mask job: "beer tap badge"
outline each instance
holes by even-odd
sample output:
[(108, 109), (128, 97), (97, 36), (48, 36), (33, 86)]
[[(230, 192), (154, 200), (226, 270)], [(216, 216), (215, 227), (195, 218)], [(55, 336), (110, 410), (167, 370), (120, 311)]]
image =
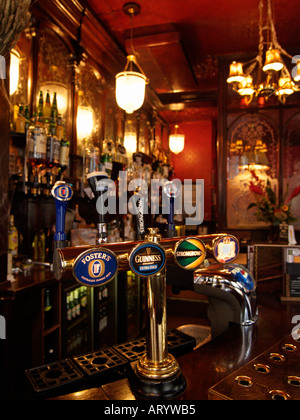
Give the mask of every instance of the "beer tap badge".
[(238, 240), (234, 237), (229, 235), (227, 235), (218, 239), (214, 245), (214, 255), (216, 260), (221, 263), (230, 263), (234, 261), (237, 257), (239, 253), (239, 244)]
[(52, 189), (51, 193), (54, 198), (60, 201), (68, 201), (72, 198), (73, 192), (71, 186), (62, 181), (57, 181), (59, 182), (56, 182)]
[(113, 252), (107, 249), (99, 247), (100, 248), (94, 248), (84, 252), (77, 257), (74, 263), (73, 271), (74, 276), (78, 282), (85, 285), (94, 287), (105, 284), (113, 279), (116, 274), (118, 269), (118, 265), (117, 258)]
[(160, 272), (165, 266), (166, 262), (166, 258), (164, 249), (158, 244), (153, 242), (144, 242), (140, 245), (139, 245), (133, 249), (129, 257), (129, 264), (132, 271), (138, 275), (144, 277), (152, 276)]
[(204, 243), (200, 239), (191, 237), (191, 238), (184, 239), (178, 242), (175, 248), (174, 254), (175, 260), (179, 266), (185, 269), (190, 270), (194, 270), (199, 267), (206, 257), (206, 251)]

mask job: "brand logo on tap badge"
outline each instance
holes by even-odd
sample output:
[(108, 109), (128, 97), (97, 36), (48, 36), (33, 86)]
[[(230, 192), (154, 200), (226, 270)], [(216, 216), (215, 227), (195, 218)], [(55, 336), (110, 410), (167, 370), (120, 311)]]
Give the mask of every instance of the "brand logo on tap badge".
[(239, 244), (236, 238), (233, 237), (228, 235), (223, 237), (217, 241), (214, 245), (214, 255), (217, 261), (221, 263), (229, 263), (234, 261), (238, 255), (239, 253)]
[(185, 269), (191, 270), (195, 270), (204, 260), (206, 256), (206, 251), (204, 243), (200, 239), (196, 238), (188, 238), (180, 241), (177, 245), (175, 249), (175, 254), (174, 252), (175, 260), (178, 265)]
[(103, 248), (98, 248), (96, 249), (92, 249), (83, 253), (77, 257), (74, 264), (73, 271), (75, 277), (77, 281), (85, 285), (92, 286), (98, 286), (106, 283), (112, 280), (117, 272), (118, 266), (117, 259), (113, 252), (109, 250)]
[(52, 190), (52, 193), (53, 197), (61, 201), (66, 201), (70, 200), (73, 194), (72, 188), (67, 184), (64, 182), (57, 182), (54, 186)]
[(129, 257), (129, 264), (132, 271), (138, 275), (144, 277), (152, 276), (160, 272), (164, 268), (166, 261), (165, 252), (163, 248), (159, 245), (154, 243), (148, 242), (149, 243), (144, 243), (136, 247), (131, 253)]

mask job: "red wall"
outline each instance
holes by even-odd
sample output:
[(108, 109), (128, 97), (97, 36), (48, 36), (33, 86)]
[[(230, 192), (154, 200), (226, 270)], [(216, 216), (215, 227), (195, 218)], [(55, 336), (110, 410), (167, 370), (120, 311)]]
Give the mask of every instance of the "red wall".
[(213, 124), (211, 120), (205, 120), (182, 123), (180, 123), (180, 129), (185, 135), (185, 148), (180, 154), (176, 155), (172, 153), (171, 158), (175, 171), (175, 177), (182, 181), (185, 179), (192, 179), (194, 182), (197, 179), (204, 179), (204, 207), (205, 211), (204, 216), (204, 221), (211, 220), (211, 183), (213, 159)]

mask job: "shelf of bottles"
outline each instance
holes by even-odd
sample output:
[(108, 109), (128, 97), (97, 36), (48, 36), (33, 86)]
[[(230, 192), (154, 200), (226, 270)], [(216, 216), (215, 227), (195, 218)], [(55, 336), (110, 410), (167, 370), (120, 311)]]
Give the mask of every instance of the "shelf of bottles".
[[(11, 133), (12, 137), (17, 135), (23, 137), (26, 143), (23, 167), (23, 189), (25, 193), (34, 196), (50, 196), (52, 186), (59, 180), (69, 164), (69, 154), (70, 144), (66, 137), (65, 121), (57, 106), (57, 94), (54, 92), (52, 99), (48, 90), (46, 93), (40, 90), (37, 111), (31, 119), (29, 106), (15, 105), (11, 125)], [(11, 147), (10, 156), (10, 174), (16, 173), (20, 173), (20, 168), (18, 164), (18, 157), (14, 151), (14, 147)]]
[(91, 313), (91, 290), (85, 286), (80, 286), (72, 289), (64, 294), (65, 298), (65, 307), (66, 309), (63, 313), (65, 318), (64, 326), (63, 339), (65, 340), (64, 345), (64, 352), (66, 355), (77, 354), (88, 349), (89, 349), (91, 340), (90, 325), (91, 321), (90, 317)]

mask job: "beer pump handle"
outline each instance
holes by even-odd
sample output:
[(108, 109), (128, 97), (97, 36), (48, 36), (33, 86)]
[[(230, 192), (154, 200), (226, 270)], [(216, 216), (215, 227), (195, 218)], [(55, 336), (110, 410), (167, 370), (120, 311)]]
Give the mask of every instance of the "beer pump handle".
[(145, 198), (141, 192), (140, 193), (140, 189), (138, 189), (134, 192), (133, 199), (133, 204), (135, 209), (136, 229), (136, 239), (139, 240), (144, 240), (146, 232), (145, 232), (144, 211), (145, 202)]
[(63, 181), (57, 181), (53, 187), (51, 193), (55, 199), (56, 211), (56, 231), (54, 235), (54, 239), (53, 244), (54, 249), (59, 248), (64, 248), (68, 246), (67, 237), (65, 230), (65, 221), (66, 211), (68, 206), (68, 202), (71, 200), (73, 193), (71, 186)]
[(174, 220), (175, 199), (178, 195), (178, 190), (175, 184), (171, 181), (168, 181), (164, 186), (163, 191), (169, 199), (170, 200), (169, 205), (169, 211), (167, 215), (167, 222), (166, 235), (168, 238), (172, 238), (176, 236), (177, 236)]
[(107, 224), (105, 218), (105, 208), (104, 203), (106, 199), (108, 188), (108, 180), (109, 182), (108, 176), (106, 172), (99, 171), (95, 171), (87, 174), (87, 180), (90, 187), (97, 201), (96, 207), (97, 207), (98, 216), (97, 229), (97, 233), (96, 244), (107, 243), (108, 239), (107, 230)]

